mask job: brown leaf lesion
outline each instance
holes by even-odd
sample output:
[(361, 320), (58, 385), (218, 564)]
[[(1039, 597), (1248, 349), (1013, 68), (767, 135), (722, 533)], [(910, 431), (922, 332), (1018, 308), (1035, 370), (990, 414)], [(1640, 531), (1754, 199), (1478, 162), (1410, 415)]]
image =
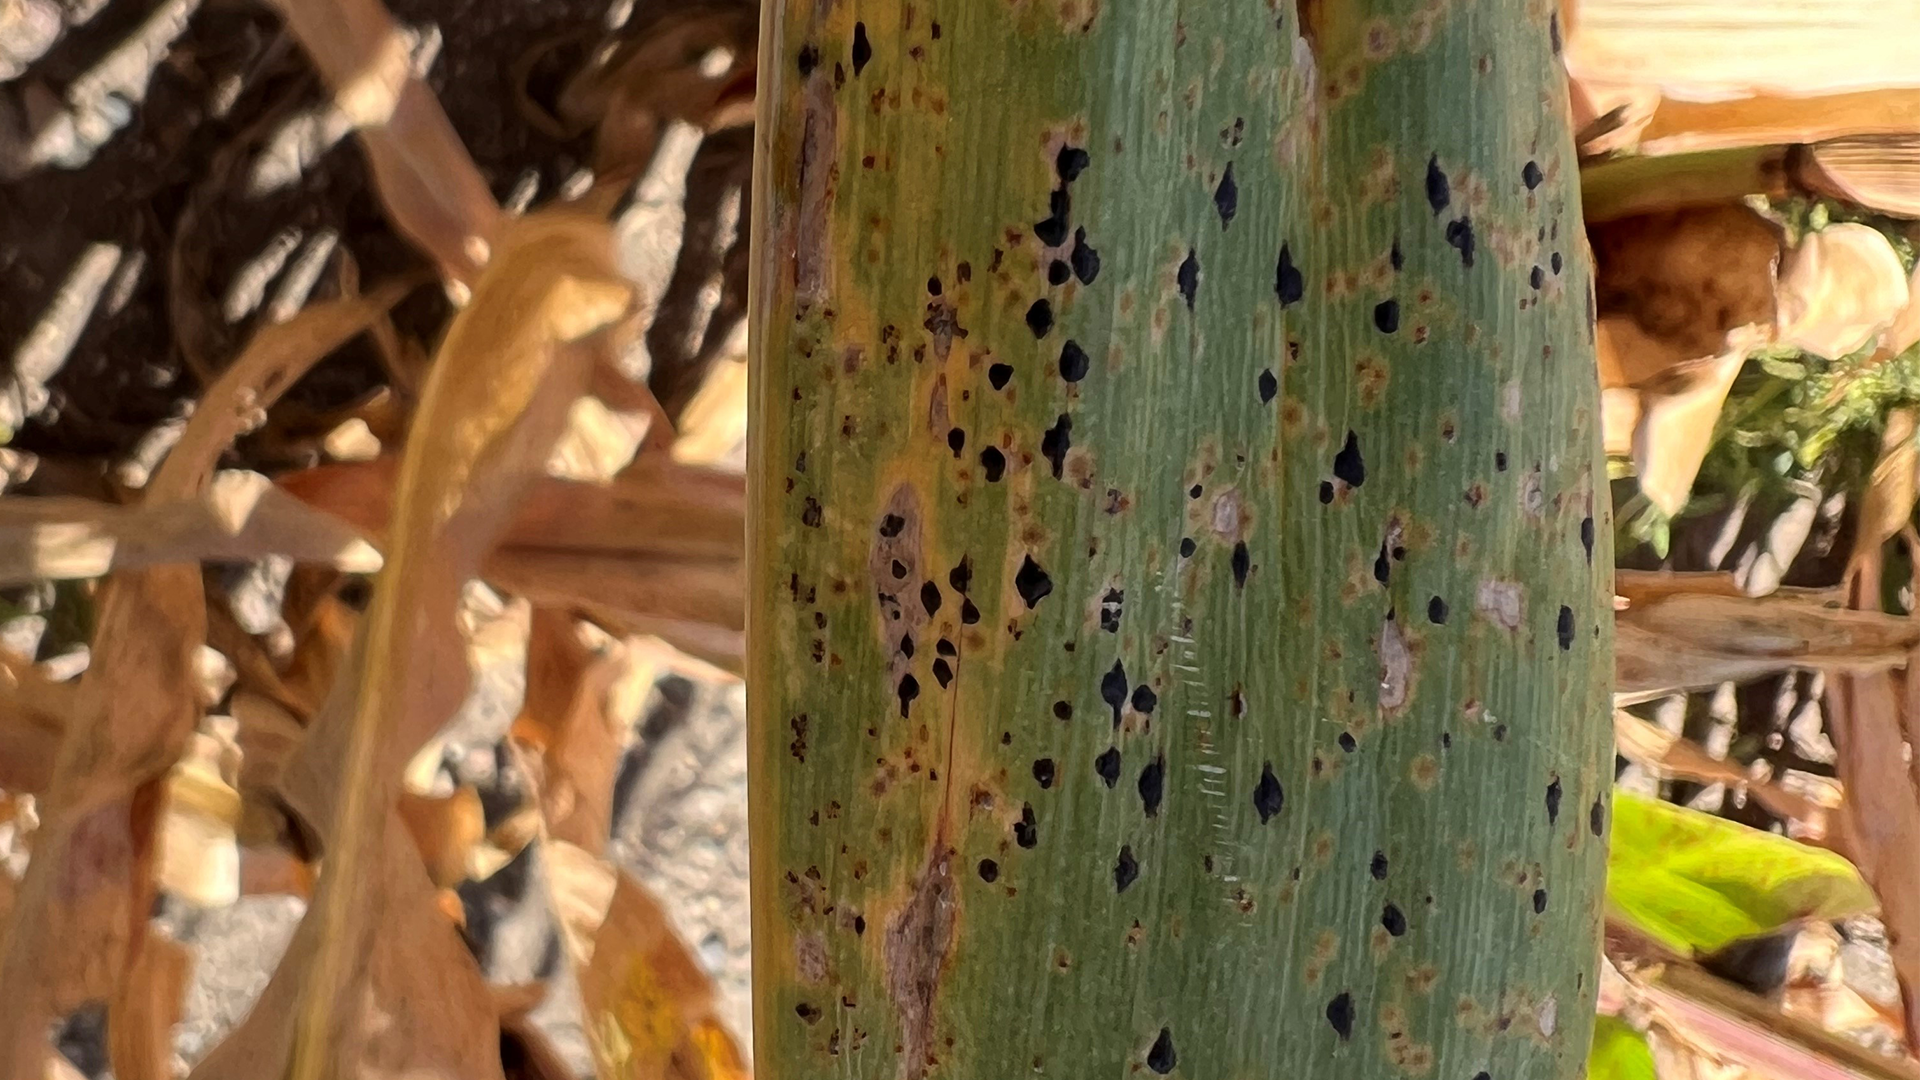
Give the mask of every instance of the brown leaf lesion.
[(942, 836), (936, 835), (926, 860), (913, 881), (911, 893), (888, 923), (885, 950), (885, 976), (887, 989), (902, 1030), (902, 1045), (898, 1053), (897, 1080), (921, 1080), (937, 1063), (934, 1050), (941, 981), (954, 944), (958, 898), (951, 868), (954, 853)]

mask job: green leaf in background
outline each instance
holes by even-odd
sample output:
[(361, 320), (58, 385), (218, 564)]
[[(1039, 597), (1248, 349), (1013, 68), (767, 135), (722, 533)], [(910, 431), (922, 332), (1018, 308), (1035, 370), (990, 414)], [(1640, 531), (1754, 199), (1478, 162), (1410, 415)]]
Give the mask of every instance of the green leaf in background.
[(1644, 1035), (1629, 1024), (1613, 1016), (1598, 1016), (1588, 1060), (1587, 1080), (1655, 1080), (1656, 1075), (1652, 1056)]
[(1875, 909), (1878, 901), (1850, 863), (1834, 853), (1696, 811), (1624, 792), (1616, 792), (1606, 892), (1610, 913), (1682, 954), (1714, 952), (1737, 940), (1764, 934), (1800, 918), (1839, 918)]

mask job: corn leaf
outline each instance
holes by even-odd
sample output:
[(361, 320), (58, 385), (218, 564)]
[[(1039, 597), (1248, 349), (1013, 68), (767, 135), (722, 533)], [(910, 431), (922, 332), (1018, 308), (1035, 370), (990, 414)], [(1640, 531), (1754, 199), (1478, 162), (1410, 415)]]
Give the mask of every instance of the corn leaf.
[(1655, 1080), (1654, 1063), (1645, 1036), (1629, 1024), (1615, 1017), (1602, 1016), (1597, 1019), (1592, 1047), (1588, 1052), (1587, 1080)]
[(1836, 855), (1710, 815), (1620, 791), (1615, 797), (1608, 867), (1607, 899), (1610, 911), (1654, 939), (1681, 953), (1710, 953), (1740, 939), (1761, 935), (1801, 918), (1835, 919), (1875, 909), (1878, 901), (1850, 863)]

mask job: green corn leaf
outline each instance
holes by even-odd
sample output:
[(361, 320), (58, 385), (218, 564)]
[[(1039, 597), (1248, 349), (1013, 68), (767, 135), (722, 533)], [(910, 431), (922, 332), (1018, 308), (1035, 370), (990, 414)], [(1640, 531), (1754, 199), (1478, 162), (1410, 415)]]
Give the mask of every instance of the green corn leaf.
[(769, 0), (764, 9), (755, 219), (750, 643), (755, 1066), (761, 1080), (1005, 1080), (1052, 1077), (1573, 1080), (1585, 1063), (1597, 981), (1610, 749), (1612, 529), (1600, 455), (1590, 285), (1555, 5), (1531, 0), (862, 0)]
[(1624, 792), (1616, 792), (1606, 894), (1610, 912), (1680, 953), (1712, 953), (1739, 939), (1762, 935), (1802, 918), (1833, 919), (1872, 910), (1878, 902), (1850, 862), (1833, 853), (1710, 815)]
[(1655, 1080), (1654, 1061), (1644, 1033), (1616, 1017), (1602, 1016), (1597, 1018), (1592, 1045), (1588, 1055), (1587, 1080)]

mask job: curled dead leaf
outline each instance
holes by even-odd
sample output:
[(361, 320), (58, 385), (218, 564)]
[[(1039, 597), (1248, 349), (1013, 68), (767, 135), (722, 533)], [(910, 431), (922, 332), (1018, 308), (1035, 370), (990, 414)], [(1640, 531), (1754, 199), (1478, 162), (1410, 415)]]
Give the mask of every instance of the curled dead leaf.
[(1828, 140), (1812, 145), (1801, 177), (1816, 191), (1899, 218), (1920, 218), (1920, 135), (1909, 133), (1889, 135), (1866, 135)]
[(1619, 394), (1607, 404), (1605, 442), (1616, 449), (1625, 441), (1620, 426), (1632, 419), (1631, 453), (1642, 492), (1657, 509), (1671, 516), (1682, 508), (1708, 449), (1724, 399), (1750, 350), (1770, 339), (1775, 318), (1774, 283), (1778, 241), (1773, 228), (1751, 211), (1736, 205), (1708, 207), (1624, 219), (1595, 227), (1592, 233), (1597, 265), (1596, 295), (1599, 312), (1596, 335), (1603, 387), (1632, 389), (1637, 396), (1637, 410)]
[(322, 877), (302, 931), (312, 933), (316, 951), (300, 973), (299, 1007), (280, 1019), (291, 1021), (289, 1069), (294, 1080), (357, 1075), (386, 1039), (391, 1025), (373, 1026), (364, 1004), (370, 987), (365, 957), (390, 930), (360, 898), (362, 876), (396, 857), (381, 825), (392, 818), (406, 762), (443, 725), (464, 696), (471, 674), (456, 622), (464, 586), (503, 537), (524, 494), (539, 480), (573, 402), (585, 393), (595, 364), (610, 362), (616, 331), (634, 307), (633, 291), (614, 268), (611, 234), (605, 221), (562, 207), (508, 222), (466, 308), (455, 318), (439, 350), (408, 437), (395, 489), (396, 519), (389, 528), (386, 567), (377, 582), (357, 646), (350, 701), (326, 710), (286, 777), (290, 784), (306, 778), (302, 814), (331, 823)]
[[(49, 1059), (52, 1021), (86, 1000), (107, 1000), (121, 980), (125, 961), (141, 954), (154, 894), (155, 835), (164, 802), (163, 780), (186, 746), (200, 716), (195, 663), (207, 633), (206, 606), (199, 566), (157, 565), (111, 576), (101, 590), (90, 662), (49, 780), (36, 850), (14, 904), (0, 964), (0, 984), (8, 987), (9, 1007), (0, 1011), (0, 1075), (30, 1075)], [(401, 281), (352, 299), (314, 304), (283, 323), (264, 327), (210, 386), (143, 496), (153, 504), (192, 501), (210, 489), (219, 457), (230, 443), (309, 368), (382, 315), (414, 286)]]
[(1632, 438), (1632, 453), (1639, 489), (1659, 511), (1671, 517), (1685, 506), (1694, 481), (1712, 443), (1716, 422), (1732, 384), (1745, 362), (1752, 339), (1744, 339), (1723, 353), (1669, 372), (1656, 388), (1641, 393), (1642, 410)]
[(1592, 239), (1597, 267), (1596, 300), (1599, 316), (1625, 315), (1665, 351), (1643, 361), (1629, 355), (1620, 384), (1643, 386), (1675, 363), (1712, 356), (1724, 351), (1730, 333), (1747, 326), (1771, 326), (1775, 320), (1774, 285), (1780, 238), (1772, 225), (1742, 205), (1728, 205), (1641, 216), (1608, 223), (1593, 230)]
[(1839, 358), (1864, 347), (1897, 318), (1910, 299), (1906, 270), (1886, 236), (1871, 227), (1856, 223), (1840, 223), (1808, 234), (1784, 256), (1779, 278), (1778, 340), (1820, 357)]
[(756, 57), (754, 21), (740, 12), (713, 8), (696, 8), (672, 13), (630, 29), (624, 39), (603, 50), (561, 89), (558, 119), (575, 132), (595, 126), (595, 171), (622, 187), (649, 165), (665, 125), (678, 120), (709, 132), (742, 123), (742, 102), (748, 106), (744, 122), (750, 122)]

